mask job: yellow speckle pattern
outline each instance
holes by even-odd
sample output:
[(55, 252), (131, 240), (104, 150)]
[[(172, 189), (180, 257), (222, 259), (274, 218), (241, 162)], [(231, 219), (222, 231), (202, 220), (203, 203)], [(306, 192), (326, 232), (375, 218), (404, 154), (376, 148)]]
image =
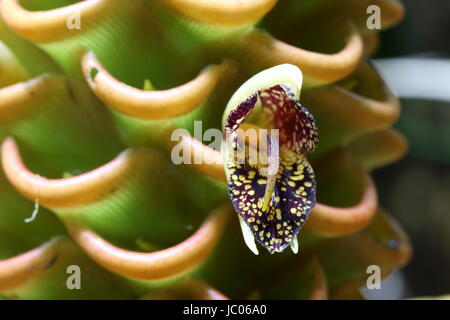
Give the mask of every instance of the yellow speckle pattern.
[[(268, 189), (270, 193), (270, 201), (266, 207), (262, 202), (268, 186), (268, 177), (263, 169), (268, 169), (260, 164), (252, 164), (249, 160), (249, 147), (238, 143), (236, 135), (228, 145), (229, 149), (226, 167), (229, 194), (234, 207), (253, 232), (255, 239), (271, 253), (283, 251), (293, 240), (305, 222), (315, 204), (316, 194), (316, 185), (313, 169), (306, 159), (305, 154), (313, 150), (318, 142), (318, 135), (312, 115), (294, 99), (288, 89), (280, 85), (264, 90), (253, 95), (230, 114), (224, 130), (232, 133), (237, 129), (250, 112), (259, 95), (263, 107), (270, 111), (265, 115), (271, 119), (272, 128), (280, 128), (279, 153), (279, 163), (274, 190)], [(242, 151), (242, 147), (246, 147), (244, 161), (238, 161), (236, 154)]]
[[(247, 173), (253, 169), (249, 164), (241, 164), (232, 162), (228, 163), (228, 171), (239, 176), (239, 180), (242, 184), (237, 185), (235, 180), (229, 179), (228, 184), (232, 202), (236, 210), (253, 231), (257, 241), (267, 248), (271, 252), (279, 252), (289, 245), (304, 223), (315, 202), (315, 186), (313, 169), (304, 157), (296, 157), (290, 150), (282, 150), (283, 155), (277, 176), (277, 181), (267, 209), (264, 213), (261, 208), (260, 202), (264, 196), (266, 185), (256, 182), (261, 179), (259, 171), (251, 179)], [(300, 176), (293, 170), (287, 170), (288, 166), (297, 170), (301, 168), (302, 179), (292, 179)], [(286, 153), (291, 154), (286, 157)]]

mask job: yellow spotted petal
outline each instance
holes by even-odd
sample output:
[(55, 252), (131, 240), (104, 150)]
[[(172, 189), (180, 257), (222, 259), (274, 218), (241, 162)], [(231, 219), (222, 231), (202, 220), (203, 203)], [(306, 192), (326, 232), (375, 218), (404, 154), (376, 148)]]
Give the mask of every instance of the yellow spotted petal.
[(314, 150), (318, 142), (318, 132), (313, 117), (306, 108), (302, 106), (298, 100), (301, 82), (301, 73), (298, 68), (288, 65), (282, 65), (262, 72), (245, 83), (230, 100), (224, 118), (224, 135), (226, 140), (223, 145), (229, 194), (235, 209), (239, 215), (245, 241), (254, 254), (258, 252), (255, 246), (255, 239), (270, 252), (281, 252), (290, 244), (295, 254), (298, 250), (297, 235), (315, 204), (316, 198), (316, 184), (313, 170), (304, 155)]

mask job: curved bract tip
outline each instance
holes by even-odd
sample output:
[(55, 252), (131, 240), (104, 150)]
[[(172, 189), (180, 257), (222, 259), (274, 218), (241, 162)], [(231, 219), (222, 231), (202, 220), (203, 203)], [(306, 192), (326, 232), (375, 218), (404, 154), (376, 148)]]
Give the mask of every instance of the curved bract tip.
[[(404, 8), (400, 0), (350, 0), (343, 4), (335, 2), (335, 9), (337, 5), (347, 15), (355, 22), (362, 34), (376, 33), (392, 26), (398, 23), (404, 17)], [(371, 18), (374, 14), (379, 14), (379, 28), (368, 28)]]
[(74, 31), (67, 26), (68, 22), (74, 14), (81, 13), (85, 21), (101, 13), (111, 2), (107, 0), (89, 0), (81, 1), (75, 4), (51, 10), (43, 11), (30, 11), (22, 7), (19, 0), (2, 0), (0, 3), (0, 10), (2, 17), (10, 28), (26, 39), (37, 42), (46, 42), (62, 38)]
[[(24, 81), (30, 77), (30, 75), (26, 69), (15, 55), (10, 49), (3, 41), (0, 41), (0, 87), (8, 86), (19, 82)], [(0, 38), (4, 38), (3, 37), (0, 30)]]
[(237, 26), (256, 22), (272, 9), (278, 0), (248, 0), (240, 1), (218, 0), (213, 1), (207, 0), (165, 0), (164, 3), (187, 17), (200, 22), (216, 25), (229, 26)]
[(363, 43), (360, 35), (354, 26), (350, 23), (350, 29), (345, 46), (339, 52), (332, 54), (328, 54), (310, 51), (296, 47), (277, 39), (266, 33), (257, 30), (251, 33), (245, 41), (244, 49), (250, 58), (266, 67), (286, 63), (292, 64), (301, 68), (306, 82), (310, 85), (315, 85), (331, 83), (341, 79), (350, 74), (358, 65), (363, 55)]
[(62, 242), (67, 241), (59, 237), (51, 240), (36, 248), (11, 258), (0, 261), (0, 290), (5, 291), (14, 288), (39, 275), (39, 271), (44, 270), (51, 266), (58, 253), (59, 248)]
[(86, 79), (93, 92), (105, 103), (111, 107), (119, 111), (131, 116), (143, 119), (165, 119), (180, 116), (188, 113), (194, 110), (202, 104), (209, 96), (219, 80), (223, 73), (227, 71), (231, 66), (227, 61), (220, 65), (210, 66), (203, 71), (194, 79), (184, 84), (174, 88), (166, 90), (142, 90), (126, 85), (115, 78), (105, 69), (92, 52), (87, 52), (82, 59), (82, 68)]
[(399, 132), (393, 129), (385, 129), (371, 132), (352, 141), (349, 145), (349, 147), (352, 152), (363, 164), (366, 169), (371, 170), (381, 167), (396, 161), (403, 157), (406, 153), (408, 148), (408, 143), (405, 137)]
[(359, 202), (355, 205), (351, 207), (343, 208), (317, 203), (312, 212), (305, 227), (306, 230), (308, 230), (329, 235), (338, 236), (355, 233), (363, 229), (369, 224), (375, 213), (378, 199), (376, 190), (373, 182), (368, 175), (365, 178), (363, 194)]
[(398, 0), (386, 0), (384, 1), (383, 1), (381, 5), (380, 4), (382, 15), (381, 13), (382, 19), (382, 27), (383, 29), (391, 27), (395, 25), (404, 18), (405, 10), (403, 4)]
[(400, 103), (398, 99), (380, 76), (377, 71), (367, 63), (363, 63), (357, 69), (349, 82), (353, 80), (357, 87), (356, 91), (346, 88), (344, 83), (340, 86), (335, 86), (327, 92), (327, 98), (330, 103), (334, 100), (333, 104), (351, 105), (353, 114), (348, 113), (348, 118), (356, 122), (360, 125), (373, 129), (385, 128), (393, 124), (398, 118), (400, 111)]
[[(183, 135), (178, 143), (176, 147), (189, 152), (190, 156), (189, 162), (183, 165), (185, 165), (195, 169), (209, 177), (219, 181), (226, 181), (223, 159), (221, 152), (214, 149), (204, 144), (193, 137), (189, 135)], [(170, 143), (168, 147), (173, 148), (173, 143)], [(198, 161), (198, 159), (202, 161)]]
[[(329, 193), (336, 193), (336, 189), (341, 189), (345, 184), (346, 190), (346, 194), (354, 194), (351, 201), (343, 203), (329, 205), (323, 201), (316, 204), (305, 225), (305, 229), (330, 236), (339, 236), (356, 233), (369, 225), (376, 212), (378, 204), (378, 198), (375, 186), (371, 178), (360, 163), (356, 157), (354, 157), (348, 149), (337, 149), (322, 158), (316, 163), (315, 168), (319, 178), (318, 182), (319, 198), (320, 199), (320, 191), (326, 197), (325, 202), (330, 201), (336, 201), (336, 196), (327, 197)], [(320, 177), (324, 177), (323, 181)]]
[(221, 235), (227, 220), (230, 215), (231, 209), (229, 206), (224, 206), (214, 210), (211, 214), (194, 234), (184, 241), (172, 247), (159, 251), (148, 253), (135, 252), (118, 248), (101, 237), (91, 230), (75, 222), (68, 220), (65, 221), (68, 230), (72, 237), (84, 250), (91, 258), (108, 270), (126, 277), (138, 279), (160, 279), (180, 275), (190, 270), (202, 262), (203, 260), (215, 246)]
[(27, 81), (17, 83), (0, 89), (0, 124), (7, 124), (16, 120), (27, 108), (31, 104), (30, 100), (34, 98), (34, 93), (42, 90), (53, 89), (53, 81), (54, 77), (45, 75), (31, 79)]
[(69, 207), (89, 203), (106, 195), (128, 178), (130, 173), (134, 171), (138, 163), (143, 161), (143, 154), (139, 151), (127, 150), (123, 152), (110, 162), (92, 171), (73, 177), (61, 179), (47, 179), (31, 172), (25, 165), (21, 157), (18, 146), (13, 138), (7, 137), (3, 143), (1, 152), (3, 169), (10, 183), (23, 195), (32, 201), (39, 199), (39, 203), (45, 206), (52, 207)]
[(334, 85), (316, 88), (306, 91), (303, 96), (302, 102), (309, 107), (317, 119), (322, 140), (318, 151), (314, 156), (322, 155), (337, 146), (348, 143), (362, 135), (372, 131), (384, 129), (392, 125), (398, 117), (400, 112), (400, 104), (398, 100), (382, 80), (374, 69), (363, 63), (351, 78)]

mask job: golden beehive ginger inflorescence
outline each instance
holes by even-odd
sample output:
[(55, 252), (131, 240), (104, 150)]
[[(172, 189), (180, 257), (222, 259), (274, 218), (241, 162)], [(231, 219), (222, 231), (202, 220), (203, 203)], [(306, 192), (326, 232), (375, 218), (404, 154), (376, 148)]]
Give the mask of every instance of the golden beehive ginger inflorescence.
[[(391, 127), (399, 115), (399, 102), (367, 60), (376, 48), (378, 30), (368, 30), (366, 8), (376, 3), (382, 11), (381, 29), (390, 27), (400, 20), (404, 10), (397, 0), (298, 1), (286, 0), (209, 1), (205, 0), (66, 0), (60, 1), (0, 0), (0, 8), (0, 296), (9, 299), (211, 299), (277, 298), (295, 299), (360, 298), (357, 289), (366, 281), (368, 265), (379, 265), (383, 277), (407, 262), (411, 253), (407, 237), (395, 221), (379, 208), (376, 189), (369, 171), (399, 159), (406, 151), (406, 140)], [(214, 128), (233, 135), (237, 128), (279, 129), (280, 145), (275, 175), (260, 176), (260, 167), (246, 167), (224, 158), (225, 144), (218, 150), (194, 137), (194, 123), (201, 121), (204, 130)], [(174, 144), (170, 136), (177, 128), (189, 133), (180, 142), (190, 150), (190, 160), (202, 155), (203, 160), (175, 165), (170, 157)], [(69, 275), (74, 269), (81, 277), (81, 290), (77, 290)]]

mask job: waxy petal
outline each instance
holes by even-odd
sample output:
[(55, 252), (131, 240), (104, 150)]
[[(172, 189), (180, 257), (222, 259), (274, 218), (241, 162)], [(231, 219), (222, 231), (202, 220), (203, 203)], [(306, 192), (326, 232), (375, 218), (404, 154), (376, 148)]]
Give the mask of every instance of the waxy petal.
[(270, 117), (270, 122), (271, 128), (278, 128), (280, 131), (280, 146), (287, 148), (295, 152), (303, 155), (314, 151), (318, 143), (318, 132), (313, 117), (306, 108), (301, 105), (289, 88), (282, 85), (278, 85), (259, 92), (262, 108), (271, 112), (264, 112), (262, 116)]
[(277, 85), (257, 92), (241, 103), (235, 109), (230, 112), (225, 124), (225, 131), (232, 132), (236, 131), (253, 110), (260, 108), (259, 115), (255, 117), (258, 124), (262, 124), (268, 128), (275, 128), (280, 130), (280, 146), (291, 150), (296, 153), (304, 155), (314, 151), (318, 143), (318, 131), (313, 117), (307, 109), (303, 107), (289, 88), (283, 85)]
[[(224, 150), (229, 194), (234, 207), (238, 214), (245, 241), (252, 252), (258, 254), (255, 239), (271, 253), (280, 252), (290, 245), (294, 253), (298, 252), (297, 234), (305, 222), (316, 201), (316, 184), (313, 170), (304, 155), (315, 150), (318, 142), (318, 132), (313, 117), (306, 108), (302, 106), (298, 100), (301, 82), (301, 72), (286, 64), (262, 72), (245, 83), (230, 100), (224, 120), (224, 135), (226, 139)], [(271, 77), (282, 80), (277, 84)], [(276, 141), (274, 137), (273, 129), (276, 129)], [(236, 106), (232, 105), (235, 101), (239, 101)], [(249, 132), (249, 128), (257, 131)], [(252, 137), (258, 141), (251, 141)], [(263, 87), (258, 87), (259, 82)], [(267, 83), (271, 86), (264, 87)], [(249, 93), (249, 89), (255, 90)], [(236, 97), (241, 97), (240, 101)]]
[(228, 184), (229, 192), (234, 208), (253, 233), (255, 239), (272, 253), (276, 251), (281, 252), (294, 240), (307, 218), (315, 203), (316, 187), (313, 169), (305, 158), (297, 155), (288, 150), (282, 150), (282, 155), (275, 185), (267, 210), (263, 212), (262, 207), (267, 184), (267, 177), (258, 172), (258, 168), (247, 163), (243, 164), (228, 162), (227, 167), (230, 177)]

